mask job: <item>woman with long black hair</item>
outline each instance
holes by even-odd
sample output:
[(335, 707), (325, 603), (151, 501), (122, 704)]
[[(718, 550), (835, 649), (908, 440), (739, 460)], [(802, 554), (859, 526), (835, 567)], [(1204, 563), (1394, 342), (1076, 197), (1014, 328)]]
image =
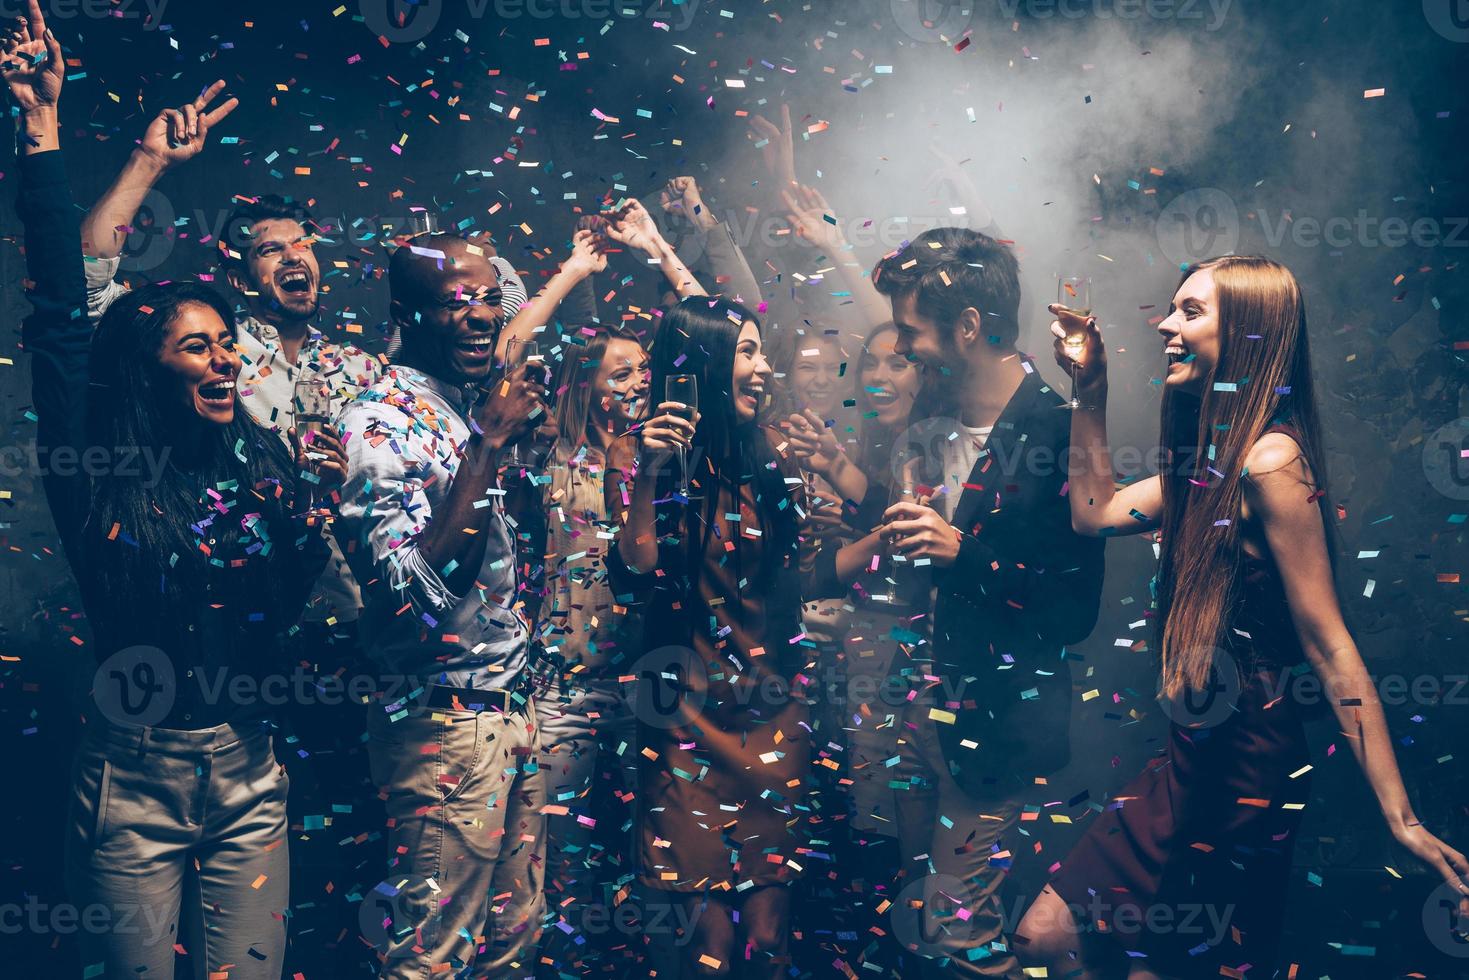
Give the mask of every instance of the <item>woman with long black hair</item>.
[[(1097, 816), (1019, 926), (1015, 952), (1059, 976), (1183, 977), (1270, 974), (1282, 925), (1293, 844), (1308, 797), (1309, 754), (1294, 675), (1307, 665), (1314, 671), (1395, 839), (1464, 896), (1465, 858), (1418, 823), (1400, 776), (1382, 706), (1337, 604), (1328, 539), (1332, 524), (1312, 385), (1305, 302), (1290, 270), (1266, 258), (1227, 256), (1185, 269), (1166, 318), (1158, 325), (1166, 357), (1161, 438), (1167, 464), (1162, 474), (1115, 489), (1106, 434), (1107, 356), (1095, 320), (1053, 305), (1057, 363), (1074, 372), (1080, 405), (1072, 417), (1069, 499), (1074, 527), (1092, 536), (1161, 531), (1161, 563), (1154, 585), (1162, 662), (1161, 696), (1172, 722), (1167, 748)], [(1122, 922), (1147, 922), (1150, 928), (1119, 930)]]
[[(684, 938), (682, 968), (690, 975), (779, 975), (786, 967), (790, 884), (807, 864), (796, 828), (804, 819), (811, 752), (807, 695), (814, 650), (799, 627), (803, 597), (839, 594), (880, 546), (875, 533), (840, 551), (815, 553), (813, 539), (802, 534), (805, 489), (796, 467), (775, 448), (785, 440), (758, 424), (772, 372), (763, 352), (760, 322), (748, 310), (727, 300), (693, 297), (664, 313), (652, 345), (652, 389), (656, 398), (670, 376), (688, 373), (698, 379), (699, 412), (665, 400), (637, 433), (639, 461), (613, 461), (622, 479), (609, 478), (609, 512), (622, 517), (622, 527), (606, 561), (619, 599), (642, 599), (647, 649), (635, 672), (654, 681), (638, 689), (641, 882), (648, 889), (682, 895), (693, 936)], [(676, 448), (686, 452), (691, 473), (689, 498), (679, 493), (678, 465), (668, 458)], [(631, 438), (614, 447), (632, 452)]]
[[(229, 306), (211, 290), (194, 282), (145, 287), (116, 302), (93, 334), (87, 317), (78, 211), (72, 206), (58, 139), (57, 105), (63, 77), (62, 50), (32, 0), (28, 18), (4, 45), (5, 79), (21, 114), (20, 198), (34, 313), (24, 321), (24, 343), (31, 354), (39, 456), (77, 455), (83, 467), (52, 467), (44, 486), (65, 553), (81, 592), (100, 666), (75, 767), (67, 841), (67, 876), (77, 906), (107, 909), (109, 928), (80, 930), (84, 973), (114, 976), (172, 976), (181, 916), (193, 923), (188, 948), (199, 972), (265, 979), (282, 973), (287, 901), (286, 778), (273, 750), (261, 675), (283, 673), (278, 636), (295, 622), (329, 553), (297, 495), (298, 472), (309, 463), (302, 451), (294, 464), (278, 441), (236, 406), (235, 382), (240, 370)], [(313, 447), (313, 482), (331, 484), (344, 474), (340, 445), (326, 436)], [(150, 473), (125, 462), (139, 456), (163, 463)]]

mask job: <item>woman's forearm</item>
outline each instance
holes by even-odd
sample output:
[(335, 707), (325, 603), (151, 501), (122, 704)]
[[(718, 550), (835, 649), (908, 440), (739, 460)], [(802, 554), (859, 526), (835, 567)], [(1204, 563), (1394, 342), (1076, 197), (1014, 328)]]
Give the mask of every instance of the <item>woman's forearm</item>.
[(496, 350), (496, 360), (504, 361), (510, 341), (529, 342), (534, 338), (537, 329), (550, 322), (559, 306), (575, 286), (586, 277), (564, 269), (552, 276), (538, 293), (522, 306), (516, 315), (502, 331)]
[(617, 536), (617, 547), (624, 563), (634, 572), (645, 573), (656, 567), (658, 556), (656, 518), (654, 503), (656, 470), (652, 467), (640, 467), (639, 475), (634, 478), (626, 522)]
[(1323, 690), (1331, 700), (1331, 705), (1346, 740), (1363, 771), (1390, 828), (1396, 830), (1415, 819), (1397, 764), (1388, 724), (1376, 689), (1354, 645), (1349, 643), (1338, 650), (1309, 657), (1321, 678)]
[(649, 246), (648, 250), (650, 257), (657, 261), (661, 270), (680, 299), (696, 296), (707, 296), (707, 292), (679, 258), (675, 250), (664, 239), (660, 238)]
[(1082, 405), (1072, 412), (1070, 451), (1068, 455), (1068, 490), (1073, 526), (1078, 532), (1095, 534), (1110, 524), (1109, 513), (1115, 492), (1106, 424), (1107, 388), (1103, 385), (1078, 394)]

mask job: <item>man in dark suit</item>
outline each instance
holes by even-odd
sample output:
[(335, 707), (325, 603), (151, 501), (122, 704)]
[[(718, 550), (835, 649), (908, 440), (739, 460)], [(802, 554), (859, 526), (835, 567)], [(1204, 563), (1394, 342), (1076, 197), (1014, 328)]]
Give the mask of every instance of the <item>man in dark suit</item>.
[(1096, 622), (1103, 570), (1103, 543), (1073, 533), (1065, 490), (1070, 413), (1018, 349), (1019, 265), (1009, 249), (980, 232), (944, 227), (926, 233), (876, 267), (875, 286), (892, 301), (898, 352), (922, 362), (937, 414), (954, 416), (931, 441), (938, 447), (927, 471), (914, 474), (912, 493), (887, 508), (882, 522), (895, 552), (933, 576), (930, 648), (910, 672), (915, 693), (902, 716), (899, 825), (908, 883), (893, 906), (900, 917), (921, 902), (920, 917), (894, 926), (900, 938), (945, 972), (976, 976), (1020, 976), (1004, 933), (998, 889), (1021, 842), (1010, 839), (1028, 787), (1067, 764), (1072, 693), (1065, 646), (1085, 639)]

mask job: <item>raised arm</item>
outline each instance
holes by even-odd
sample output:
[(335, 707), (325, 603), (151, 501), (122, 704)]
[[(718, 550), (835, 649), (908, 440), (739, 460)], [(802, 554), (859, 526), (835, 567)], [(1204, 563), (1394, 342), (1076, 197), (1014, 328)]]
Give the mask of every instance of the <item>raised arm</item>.
[[(1393, 837), (1446, 880), (1457, 895), (1465, 896), (1464, 880), (1469, 880), (1469, 864), (1463, 854), (1441, 841), (1420, 824), (1409, 801), (1396, 762), (1391, 736), (1377, 691), (1341, 615), (1335, 591), (1315, 478), (1295, 441), (1281, 432), (1262, 437), (1249, 455), (1244, 486), (1244, 521), (1258, 520), (1281, 579), (1295, 629), (1307, 659), (1321, 679), (1339, 725), (1374, 794)], [(1461, 897), (1460, 916), (1469, 916), (1469, 897)]]
[[(1152, 476), (1117, 490), (1114, 482), (1106, 426), (1107, 382), (1105, 348), (1094, 317), (1083, 318), (1054, 304), (1048, 308), (1059, 319), (1052, 323), (1057, 364), (1072, 374), (1080, 406), (1071, 412), (1071, 451), (1068, 455), (1069, 496), (1073, 527), (1077, 533), (1089, 536), (1115, 536), (1141, 533), (1155, 529), (1160, 523), (1164, 496), (1161, 477)], [(1085, 345), (1075, 354), (1063, 343), (1068, 332), (1085, 335)]]
[(577, 286), (593, 274), (604, 271), (608, 262), (596, 234), (588, 229), (574, 233), (572, 254), (539, 292), (521, 307), (519, 311), (501, 332), (496, 351), (496, 360), (504, 362), (510, 340), (525, 342), (534, 339), (537, 330), (551, 321), (560, 305)]
[(682, 176), (671, 179), (661, 194), (660, 202), (665, 212), (682, 214), (702, 236), (709, 274), (713, 277), (713, 292), (732, 298), (753, 309), (760, 299), (760, 285), (729, 229), (704, 202), (695, 178), (691, 176)]
[[(47, 28), (37, 0), (31, 0), (27, 16), (0, 46), (3, 76), (16, 109), (20, 186), (17, 208), (24, 230), (28, 291), (33, 310), (23, 323), (23, 341), (31, 359), (33, 402), (38, 421), (37, 447), (48, 454), (63, 445), (79, 453), (85, 444), (85, 408), (91, 328), (83, 313), (85, 298), (77, 214), (73, 206), (59, 141), (58, 103), (65, 75), (62, 46)], [(77, 537), (90, 505), (88, 480), (82, 473), (54, 467), (43, 479), (47, 498), (69, 559), (77, 559)]]
[(806, 185), (783, 191), (782, 199), (787, 210), (787, 218), (799, 239), (822, 250), (824, 257), (833, 264), (840, 284), (844, 286), (860, 316), (862, 329), (867, 330), (892, 319), (891, 305), (876, 289), (870, 278), (870, 270), (864, 270), (847, 240), (831, 207), (819, 191)]
[(621, 209), (609, 215), (607, 234), (613, 240), (643, 252), (649, 257), (649, 264), (657, 264), (680, 299), (708, 294), (682, 262), (675, 251), (663, 237), (643, 205), (635, 199), (629, 199)]
[(203, 91), (195, 100), (176, 109), (165, 109), (152, 121), (118, 177), (91, 209), (81, 227), (85, 254), (103, 260), (119, 257), (127, 236), (127, 231), (147, 195), (165, 173), (198, 155), (205, 147), (210, 130), (229, 115), (240, 103), (232, 97), (212, 110), (208, 108), (227, 85), (220, 79)]

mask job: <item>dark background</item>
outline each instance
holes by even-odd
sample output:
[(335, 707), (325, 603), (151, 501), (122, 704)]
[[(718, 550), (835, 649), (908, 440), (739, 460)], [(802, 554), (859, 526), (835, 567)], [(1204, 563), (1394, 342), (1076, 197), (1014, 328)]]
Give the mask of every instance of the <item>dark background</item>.
[[(776, 213), (741, 113), (794, 111), (800, 177), (822, 187), (847, 225), (868, 219), (896, 231), (857, 253), (866, 265), (927, 226), (956, 220), (953, 200), (928, 188), (930, 140), (964, 161), (1027, 270), (1025, 348), (1039, 352), (1039, 370), (1060, 384), (1039, 314), (1061, 270), (1095, 276), (1094, 300), (1113, 347), (1114, 446), (1145, 448), (1156, 438), (1160, 345), (1152, 328), (1177, 282), (1179, 214), (1201, 251), (1263, 252), (1291, 266), (1307, 291), (1316, 375), (1330, 452), (1330, 497), (1343, 508), (1338, 588), (1369, 671), (1404, 677), (1410, 694), (1387, 708), (1405, 781), (1422, 821), (1461, 849), (1469, 848), (1469, 686), (1469, 547), (1469, 466), (1433, 483), (1424, 456), (1464, 445), (1469, 405), (1464, 158), (1469, 11), (1462, 1), (1231, 3), (1216, 24), (1206, 4), (941, 3), (712, 0), (701, 3), (416, 4), (398, 31), (374, 1), (214, 4), (175, 0), (150, 24), (143, 3), (53, 3), (51, 22), (70, 59), (62, 122), (74, 192), (83, 207), (105, 188), (152, 116), (223, 77), (243, 103), (200, 158), (164, 179), (129, 244), (128, 276), (133, 282), (207, 273), (231, 195), (278, 192), (306, 200), (335, 232), (317, 250), (327, 277), (323, 328), (380, 350), (386, 309), (382, 239), (417, 206), (440, 212), (442, 226), (488, 231), (533, 287), (567, 251), (575, 209), (651, 190), (677, 174), (696, 175), (710, 204), (738, 230), (779, 325), (820, 317), (857, 350), (834, 287), (795, 278), (831, 264), (755, 221)], [(59, 861), (70, 752), (96, 663), (38, 481), (23, 465), (0, 481), (0, 753), (8, 778), (0, 822), (0, 906), (63, 902)], [(1392, 842), (1343, 738), (1326, 718), (1313, 724), (1314, 781), (1293, 875), (1286, 955), (1302, 977), (1469, 976), (1469, 948), (1430, 940), (1423, 906), (1436, 880)], [(1043, 815), (1015, 838), (1014, 893), (1032, 894), (1084, 825), (1068, 825), (1121, 787), (1163, 743), (1145, 609), (1153, 549), (1138, 538), (1110, 543), (1104, 616), (1072, 668), (1078, 696), (1072, 766), (1035, 792)], [(360, 810), (316, 831), (296, 823), (291, 968), (311, 977), (364, 973), (353, 901), (379, 878), (381, 840)], [(23, 268), (11, 190), (3, 192), (0, 257), (0, 411), (8, 447), (32, 442), (27, 361), (19, 346)], [(64, 976), (77, 970), (70, 936), (0, 921), (0, 976)], [(1361, 234), (1331, 245), (1273, 231), (1358, 214), (1433, 220), (1440, 242), (1393, 245)], [(620, 256), (596, 285), (605, 316), (636, 316), (654, 300), (652, 276)], [(835, 975), (830, 950), (802, 965), (814, 975)]]

